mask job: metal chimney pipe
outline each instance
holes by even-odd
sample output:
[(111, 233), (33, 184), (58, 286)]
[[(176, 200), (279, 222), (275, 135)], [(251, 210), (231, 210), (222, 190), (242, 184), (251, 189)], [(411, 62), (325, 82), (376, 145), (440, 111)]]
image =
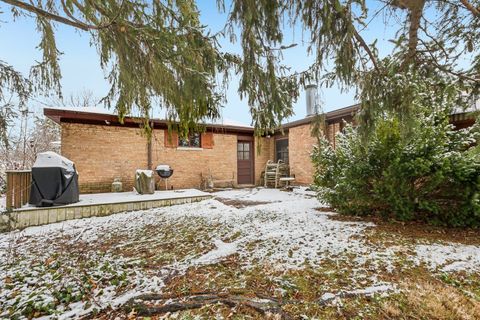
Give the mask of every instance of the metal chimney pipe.
[(306, 95), (306, 115), (307, 117), (312, 116), (318, 113), (317, 100), (317, 85), (315, 84), (310, 84), (305, 87)]

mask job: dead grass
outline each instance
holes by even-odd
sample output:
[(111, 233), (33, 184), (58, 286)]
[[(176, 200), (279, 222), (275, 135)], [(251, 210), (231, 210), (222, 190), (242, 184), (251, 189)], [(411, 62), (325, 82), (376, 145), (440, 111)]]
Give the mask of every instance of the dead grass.
[[(375, 217), (371, 216), (367, 217), (350, 216), (337, 214), (329, 216), (331, 220), (354, 222), (370, 222), (375, 223), (375, 227), (371, 227), (367, 230), (366, 235), (370, 240), (387, 244), (394, 239), (402, 238), (402, 240), (406, 240), (411, 242), (426, 241), (432, 242), (437, 241), (462, 243), (460, 244), (480, 245), (480, 229), (456, 228), (450, 228), (440, 227), (424, 224), (426, 223), (411, 221), (413, 222), (388, 221), (379, 217)], [(398, 244), (397, 240), (393, 241)]]
[(401, 282), (400, 287), (403, 293), (395, 299), (389, 299), (382, 303), (381, 307), (387, 316), (398, 319), (463, 319), (467, 320), (480, 319), (480, 302), (472, 298), (468, 297), (459, 289), (445, 284), (440, 281), (432, 279), (428, 280)]
[[(397, 292), (386, 295), (355, 295), (343, 296), (334, 302), (320, 303), (323, 294), (328, 292), (336, 294), (353, 289), (352, 279), (356, 271), (344, 262), (338, 265), (336, 261), (328, 260), (319, 267), (306, 266), (302, 269), (296, 270), (275, 271), (267, 266), (257, 266), (252, 269), (245, 269), (237, 255), (232, 255), (220, 263), (198, 267), (193, 267), (187, 270), (186, 274), (168, 279), (163, 294), (178, 297), (206, 293), (238, 295), (249, 297), (267, 297), (281, 302), (283, 311), (292, 319), (466, 319), (480, 319), (480, 291), (480, 276), (462, 274), (434, 275), (420, 267), (379, 275), (379, 280), (397, 284)], [(240, 306), (231, 308), (223, 305), (209, 305), (199, 309), (155, 316), (151, 319), (278, 319), (274, 315), (268, 316), (262, 315), (248, 307)], [(121, 310), (96, 315), (102, 319), (112, 319), (116, 316), (125, 317)], [(367, 278), (362, 285), (367, 286), (371, 284)], [(373, 276), (372, 272), (364, 276)]]

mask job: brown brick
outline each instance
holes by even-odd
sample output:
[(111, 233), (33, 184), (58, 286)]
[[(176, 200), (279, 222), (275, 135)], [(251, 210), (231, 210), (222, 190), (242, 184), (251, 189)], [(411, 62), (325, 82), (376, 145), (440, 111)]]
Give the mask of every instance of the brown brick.
[[(62, 123), (62, 155), (74, 161), (79, 174), (80, 193), (88, 193), (109, 192), (115, 176), (121, 178), (124, 192), (132, 190), (134, 183), (135, 169), (147, 169), (147, 140), (140, 128), (68, 123)], [(199, 188), (201, 183), (201, 173), (205, 176), (211, 173), (215, 178), (220, 180), (237, 179), (237, 135), (232, 133), (213, 133), (213, 144), (201, 150), (184, 150), (165, 146), (165, 129), (154, 129), (152, 139), (152, 158), (154, 167), (158, 164), (168, 164), (174, 169), (174, 173), (168, 184), (176, 189), (183, 188)], [(255, 140), (255, 179), (257, 183), (267, 160), (273, 158), (273, 138), (261, 138)], [(164, 183), (158, 183), (160, 179), (156, 177), (158, 186), (164, 189)], [(260, 146), (260, 153), (257, 152), (257, 146)]]

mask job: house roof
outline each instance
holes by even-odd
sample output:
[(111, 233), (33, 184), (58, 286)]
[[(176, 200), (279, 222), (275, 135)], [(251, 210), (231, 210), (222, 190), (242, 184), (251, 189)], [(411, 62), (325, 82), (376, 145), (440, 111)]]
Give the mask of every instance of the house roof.
[[(44, 115), (57, 123), (64, 122), (85, 123), (107, 125), (121, 125), (116, 114), (108, 110), (90, 107), (83, 108), (44, 108)], [(254, 127), (232, 120), (226, 119), (220, 119), (212, 123), (204, 123), (208, 129), (229, 131), (230, 132), (253, 133)], [(325, 114), (327, 121), (332, 121), (341, 118), (352, 116), (358, 110), (359, 104), (354, 105), (328, 112)], [(313, 115), (305, 118), (284, 124), (281, 128), (286, 129), (310, 123), (314, 119)], [(137, 127), (142, 124), (142, 118), (137, 116), (127, 116), (124, 120), (124, 126)], [(162, 119), (151, 119), (155, 128), (166, 128), (169, 121)]]
[[(327, 122), (329, 122), (344, 118), (348, 118), (351, 117), (358, 111), (360, 104), (355, 104), (350, 106), (338, 109), (325, 113), (325, 118)], [(282, 125), (281, 129), (287, 129), (311, 123), (315, 117), (313, 114), (312, 116), (308, 116), (302, 119), (290, 122)]]
[[(104, 109), (96, 108), (64, 108), (60, 109), (56, 108), (44, 108), (44, 115), (57, 123), (66, 122), (94, 124), (107, 125), (122, 125), (130, 127), (137, 127), (141, 125), (143, 121), (142, 117), (132, 116), (125, 117), (123, 125), (120, 122), (117, 115)], [(212, 123), (205, 123), (206, 127), (213, 130), (243, 133), (252, 133), (254, 128), (236, 121), (225, 119), (220, 119)], [(151, 119), (154, 128), (167, 128), (168, 124), (168, 121), (163, 119)]]
[[(121, 125), (116, 114), (104, 109), (96, 108), (44, 108), (44, 115), (58, 123), (63, 122), (85, 123), (107, 125)], [(226, 119), (220, 119), (212, 123), (205, 123), (207, 129), (229, 132), (246, 133), (250, 134), (254, 132), (254, 127), (232, 120)], [(325, 113), (325, 118), (327, 122), (334, 122), (343, 119), (347, 119), (354, 116), (360, 107), (360, 104), (355, 104), (350, 106), (338, 109)], [(455, 110), (452, 116), (455, 120), (459, 117), (466, 120), (474, 119), (468, 113), (480, 110), (480, 103), (478, 100), (472, 107), (467, 110)], [(287, 129), (311, 123), (316, 118), (313, 116), (308, 116), (304, 118), (284, 124), (278, 129)], [(124, 126), (137, 127), (142, 124), (142, 118), (137, 116), (129, 116), (124, 119)], [(162, 119), (151, 119), (152, 123), (155, 128), (166, 128), (169, 121)]]

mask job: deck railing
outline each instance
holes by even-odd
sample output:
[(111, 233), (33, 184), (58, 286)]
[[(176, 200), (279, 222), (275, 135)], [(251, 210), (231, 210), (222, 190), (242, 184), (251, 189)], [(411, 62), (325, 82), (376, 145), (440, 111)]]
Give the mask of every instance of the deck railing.
[(21, 207), (28, 202), (30, 194), (31, 178), (31, 170), (6, 170), (7, 178), (6, 205), (6, 209), (9, 210)]

